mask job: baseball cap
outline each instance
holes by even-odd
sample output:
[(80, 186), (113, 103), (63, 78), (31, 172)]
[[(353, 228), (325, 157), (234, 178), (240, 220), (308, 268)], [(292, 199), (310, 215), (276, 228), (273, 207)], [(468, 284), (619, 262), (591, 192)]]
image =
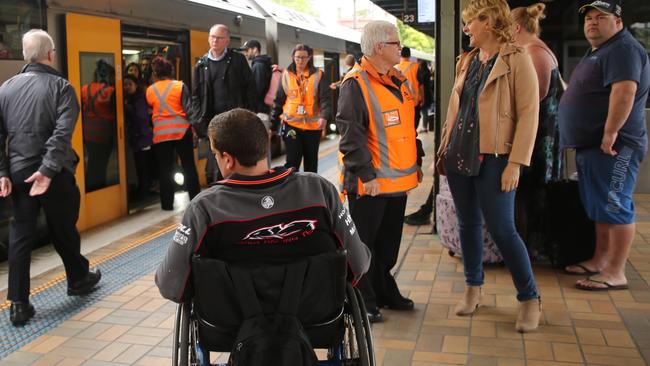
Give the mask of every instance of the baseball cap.
[(588, 9), (586, 8), (593, 8), (605, 13), (614, 15), (621, 18), (622, 12), (621, 6), (610, 1), (596, 0), (592, 2), (584, 5), (579, 8), (579, 13), (584, 14)]
[(260, 42), (254, 39), (253, 39), (246, 41), (242, 47), (241, 50), (246, 50), (252, 48), (257, 48), (260, 50), (261, 50), (261, 46)]

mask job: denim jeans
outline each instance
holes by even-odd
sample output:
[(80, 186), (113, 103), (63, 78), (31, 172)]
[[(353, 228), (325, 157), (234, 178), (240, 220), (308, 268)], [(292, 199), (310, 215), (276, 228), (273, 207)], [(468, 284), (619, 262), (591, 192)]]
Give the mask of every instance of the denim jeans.
[(539, 297), (529, 257), (524, 243), (516, 230), (514, 220), (514, 210), (515, 190), (507, 193), (501, 191), (501, 176), (508, 162), (507, 156), (498, 157), (485, 155), (481, 166), (479, 175), (470, 177), (457, 174), (448, 165), (446, 169), (448, 182), (455, 206), (459, 223), (461, 248), (467, 285), (478, 286), (484, 284), (484, 278), (482, 257), (483, 249), (483, 218), (486, 223), (489, 231), (501, 253), (505, 263), (510, 272), (517, 291), (517, 300), (524, 301)]

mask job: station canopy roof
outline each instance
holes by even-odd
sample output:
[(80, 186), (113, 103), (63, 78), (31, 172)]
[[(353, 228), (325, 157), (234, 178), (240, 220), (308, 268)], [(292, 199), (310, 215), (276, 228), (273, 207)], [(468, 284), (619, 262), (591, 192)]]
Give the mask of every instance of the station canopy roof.
[(200, 4), (211, 7), (225, 10), (231, 12), (235, 14), (239, 14), (248, 16), (260, 19), (264, 19), (264, 15), (257, 11), (254, 5), (248, 0), (186, 0), (193, 3)]
[(360, 32), (337, 24), (326, 24), (319, 19), (310, 15), (280, 5), (267, 0), (187, 0), (191, 2), (225, 10), (235, 13), (261, 19), (265, 18), (265, 13), (272, 17), (277, 23), (296, 28), (356, 43), (360, 43)]
[(419, 23), (418, 20), (418, 2), (427, 4), (427, 11), (431, 12), (435, 14), (434, 8), (435, 0), (385, 0), (371, 0), (373, 3), (392, 15), (401, 20), (406, 24), (423, 33), (429, 36), (434, 36), (435, 22)]
[(327, 24), (315, 17), (286, 7), (267, 0), (254, 0), (258, 5), (276, 21), (281, 24), (332, 37), (345, 40), (356, 43), (360, 43), (360, 33), (357, 31), (338, 24)]

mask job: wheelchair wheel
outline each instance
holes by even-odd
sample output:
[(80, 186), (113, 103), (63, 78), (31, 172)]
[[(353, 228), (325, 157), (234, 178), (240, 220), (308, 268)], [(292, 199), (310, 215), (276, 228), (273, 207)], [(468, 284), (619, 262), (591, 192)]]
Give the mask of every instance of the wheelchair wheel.
[(172, 343), (172, 366), (193, 366), (198, 364), (194, 346), (195, 342), (194, 331), (190, 317), (191, 311), (191, 304), (187, 303), (177, 305)]
[(343, 365), (374, 366), (374, 356), (369, 355), (373, 352), (368, 343), (368, 340), (371, 335), (364, 324), (369, 324), (367, 317), (367, 313), (363, 312), (359, 300), (360, 298), (352, 285), (348, 283), (346, 290), (350, 313), (346, 318), (345, 327), (346, 325), (346, 335), (344, 338), (345, 345), (343, 351)]
[(375, 355), (374, 350), (374, 345), (370, 323), (367, 314), (368, 314), (362, 294), (358, 288), (353, 288), (357, 296), (357, 300), (360, 306), (361, 315), (362, 315), (363, 324), (370, 361), (370, 365), (372, 366), (376, 365)]

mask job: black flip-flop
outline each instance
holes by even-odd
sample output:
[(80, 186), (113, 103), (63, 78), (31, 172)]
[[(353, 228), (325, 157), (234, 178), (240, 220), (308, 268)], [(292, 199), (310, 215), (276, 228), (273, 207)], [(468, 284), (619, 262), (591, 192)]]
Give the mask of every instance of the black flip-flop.
[(590, 276), (585, 280), (604, 285), (607, 287), (595, 287), (583, 285), (582, 283), (575, 283), (575, 287), (582, 290), (589, 291), (597, 291), (620, 290), (624, 290), (629, 288), (628, 284), (614, 285), (611, 284), (606, 281), (601, 281), (593, 279)]
[[(564, 270), (565, 274), (574, 275), (588, 276), (595, 275), (600, 273), (600, 271), (592, 271), (590, 270), (585, 266), (581, 264), (577, 263), (575, 264), (569, 265), (565, 267)], [(566, 267), (570, 267), (573, 266), (583, 269), (583, 272), (567, 271)]]

